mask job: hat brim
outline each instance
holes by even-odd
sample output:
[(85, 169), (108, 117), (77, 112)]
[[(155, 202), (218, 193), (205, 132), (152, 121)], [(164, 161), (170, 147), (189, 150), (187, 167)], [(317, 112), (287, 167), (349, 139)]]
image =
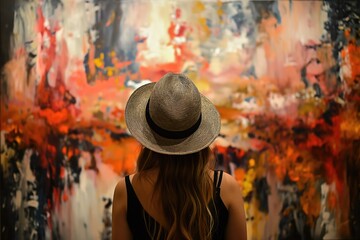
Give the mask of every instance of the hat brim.
[(125, 116), (127, 127), (132, 135), (144, 146), (156, 152), (165, 154), (178, 155), (183, 155), (193, 153), (201, 150), (210, 145), (218, 135), (220, 131), (221, 122), (220, 121), (220, 116), (214, 105), (206, 97), (201, 94), (201, 99), (202, 119), (199, 128), (192, 134), (188, 137), (183, 139), (171, 139), (163, 137), (151, 130), (146, 120), (145, 112), (147, 103), (155, 83), (150, 83), (136, 89), (130, 97), (125, 108)]

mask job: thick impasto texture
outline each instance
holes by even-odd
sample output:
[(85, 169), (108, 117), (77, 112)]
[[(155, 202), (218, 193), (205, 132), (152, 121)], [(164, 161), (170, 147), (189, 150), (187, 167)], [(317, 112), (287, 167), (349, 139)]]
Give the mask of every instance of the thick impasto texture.
[(193, 80), (203, 94), (213, 101), (221, 114), (222, 122), (221, 134), (212, 145), (217, 158), (217, 168), (225, 170), (235, 176), (242, 188), (247, 217), (249, 239), (323, 239), (360, 238), (360, 94), (360, 1), (308, 1), (280, 0), (276, 1), (156, 0), (89, 0), (85, 1), (69, 0), (19, 0), (11, 1), (1, 0), (1, 239), (110, 239), (112, 195), (115, 185), (121, 176), (133, 172), (140, 146), (128, 132), (124, 120), (124, 108), (129, 95), (141, 85), (156, 81), (168, 71), (185, 73)]

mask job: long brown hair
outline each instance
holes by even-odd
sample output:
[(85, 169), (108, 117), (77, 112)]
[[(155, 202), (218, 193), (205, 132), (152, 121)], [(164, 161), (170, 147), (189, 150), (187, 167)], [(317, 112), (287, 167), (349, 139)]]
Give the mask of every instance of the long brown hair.
[(181, 239), (211, 239), (211, 235), (213, 226), (213, 219), (208, 205), (213, 195), (213, 189), (211, 177), (209, 175), (209, 168), (213, 168), (214, 158), (211, 151), (208, 147), (198, 152), (186, 155), (166, 155), (154, 152), (146, 148), (143, 148), (138, 158), (137, 164), (137, 168), (140, 178), (143, 171), (149, 170), (157, 167), (159, 171), (154, 187), (154, 193), (158, 194), (165, 218), (168, 225), (168, 229), (163, 229), (159, 226), (155, 227), (148, 226), (149, 222), (145, 221), (149, 233), (154, 239), (158, 239), (163, 235), (166, 240)]

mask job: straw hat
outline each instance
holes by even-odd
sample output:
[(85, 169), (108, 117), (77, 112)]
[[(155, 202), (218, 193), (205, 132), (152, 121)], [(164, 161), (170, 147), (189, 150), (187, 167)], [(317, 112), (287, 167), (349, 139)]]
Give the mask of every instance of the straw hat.
[(220, 130), (220, 116), (214, 105), (204, 96), (200, 93), (192, 81), (182, 74), (169, 73), (164, 76), (156, 83), (150, 83), (136, 89), (128, 100), (125, 111), (125, 117), (127, 126), (131, 134), (144, 146), (158, 153), (178, 155), (188, 154), (196, 152), (210, 145), (218, 135)]

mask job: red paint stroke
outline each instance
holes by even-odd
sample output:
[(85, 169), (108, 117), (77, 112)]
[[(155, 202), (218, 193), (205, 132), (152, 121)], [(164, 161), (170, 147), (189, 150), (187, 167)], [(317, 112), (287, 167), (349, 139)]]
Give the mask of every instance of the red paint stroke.
[[(348, 42), (347, 46), (345, 46), (341, 52), (341, 56), (343, 60), (344, 63), (350, 66), (351, 75), (349, 80), (349, 78), (346, 79), (347, 83), (351, 86), (355, 83), (355, 81), (359, 82), (360, 74), (360, 47), (355, 43), (357, 42), (355, 38), (351, 35), (351, 33), (350, 29), (345, 29), (344, 34)], [(348, 57), (348, 63), (346, 60)]]

